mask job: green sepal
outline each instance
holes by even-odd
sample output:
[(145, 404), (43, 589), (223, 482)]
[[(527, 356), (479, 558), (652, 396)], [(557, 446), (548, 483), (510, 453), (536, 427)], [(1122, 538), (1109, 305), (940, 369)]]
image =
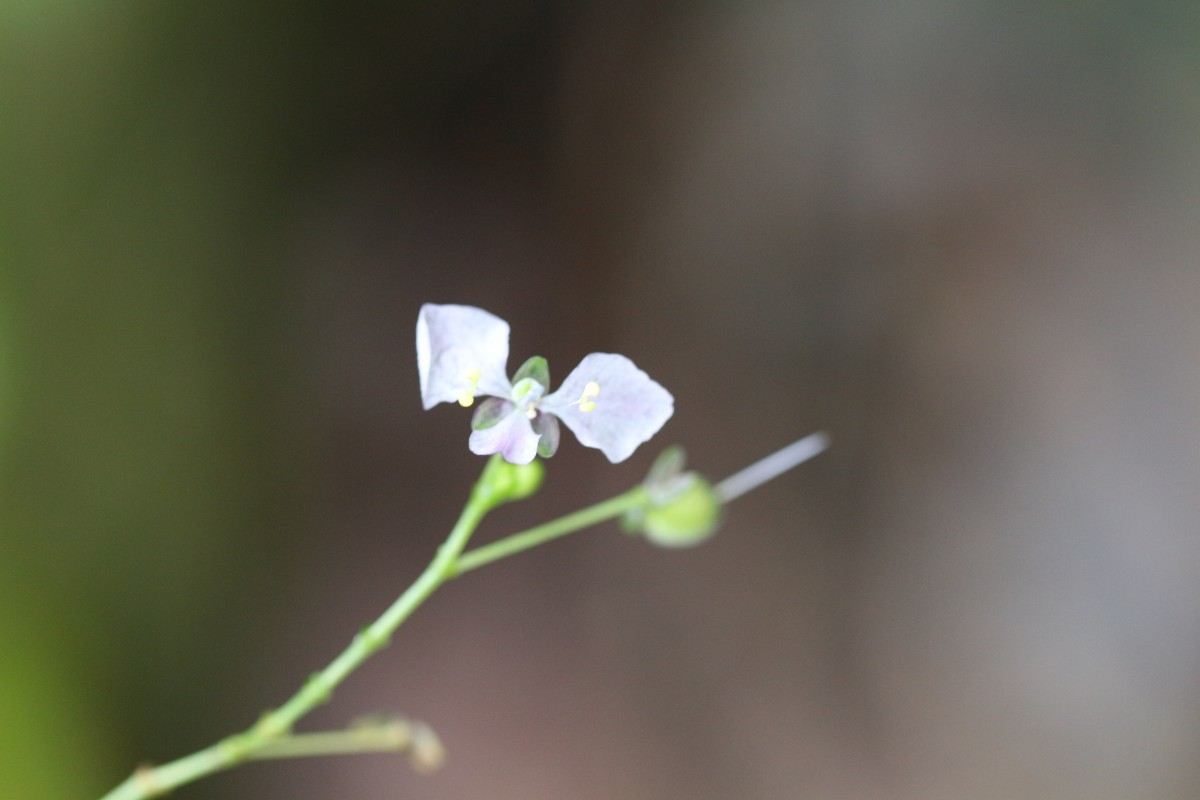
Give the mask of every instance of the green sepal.
[(525, 361), (513, 376), (511, 382), (514, 386), (527, 377), (537, 381), (547, 392), (550, 385), (550, 377), (547, 360), (539, 356), (534, 356)]
[(496, 397), (488, 397), (479, 404), (472, 418), (471, 426), (473, 430), (483, 430), (494, 426), (511, 411), (512, 405), (509, 401)]
[(643, 483), (652, 493), (659, 490), (669, 491), (669, 486), (677, 477), (683, 473), (686, 463), (686, 454), (683, 447), (679, 445), (670, 445), (654, 461)]
[(533, 430), (540, 436), (537, 452), (540, 457), (548, 459), (554, 455), (558, 448), (561, 434), (558, 419), (552, 415), (539, 412), (531, 422)]

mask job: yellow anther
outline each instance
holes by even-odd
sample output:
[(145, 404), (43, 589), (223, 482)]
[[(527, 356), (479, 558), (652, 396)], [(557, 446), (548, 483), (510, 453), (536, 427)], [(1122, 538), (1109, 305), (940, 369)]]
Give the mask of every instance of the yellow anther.
[(597, 397), (600, 392), (600, 387), (598, 383), (594, 381), (590, 381), (585, 386), (582, 394), (579, 400), (579, 408), (581, 412), (592, 412), (596, 407), (596, 403), (593, 398)]
[(473, 405), (478, 382), (481, 378), (481, 372), (477, 369), (473, 369), (464, 376), (468, 383), (468, 387), (459, 393), (456, 401), (464, 408)]
[(538, 412), (536, 406), (531, 405), (525, 410), (525, 414), (528, 419), (532, 420), (536, 418)]

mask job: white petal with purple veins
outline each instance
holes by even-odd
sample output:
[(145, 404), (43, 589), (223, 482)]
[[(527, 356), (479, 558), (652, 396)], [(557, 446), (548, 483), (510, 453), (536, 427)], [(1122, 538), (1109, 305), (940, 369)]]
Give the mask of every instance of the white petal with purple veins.
[(469, 406), (477, 395), (508, 396), (510, 386), (506, 374), (510, 329), (506, 322), (490, 313), (470, 306), (426, 304), (420, 310), (417, 326), (417, 351), (421, 393), (424, 408), (428, 409), (441, 402), (460, 402)]
[(585, 357), (559, 388), (540, 403), (541, 410), (555, 414), (571, 429), (582, 444), (600, 449), (611, 462), (616, 463), (627, 459), (639, 445), (653, 436), (673, 414), (673, 396), (627, 358), (616, 354), (594, 353)]
[(527, 415), (518, 409), (514, 410), (491, 427), (474, 431), (469, 438), (469, 449), (477, 455), (488, 455), (500, 452), (506, 460), (514, 464), (529, 464), (536, 454), (540, 436), (534, 432)]

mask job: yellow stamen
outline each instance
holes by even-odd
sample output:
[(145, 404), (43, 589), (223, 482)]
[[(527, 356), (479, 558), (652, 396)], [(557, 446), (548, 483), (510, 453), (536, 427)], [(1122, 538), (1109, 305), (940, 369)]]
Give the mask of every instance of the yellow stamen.
[(464, 376), (470, 386), (458, 394), (457, 401), (464, 408), (473, 405), (478, 382), (481, 378), (481, 372), (477, 369), (473, 369)]
[(598, 383), (594, 381), (590, 381), (585, 386), (579, 401), (579, 408), (581, 412), (592, 412), (596, 407), (596, 403), (593, 398), (597, 397), (600, 392), (600, 387)]

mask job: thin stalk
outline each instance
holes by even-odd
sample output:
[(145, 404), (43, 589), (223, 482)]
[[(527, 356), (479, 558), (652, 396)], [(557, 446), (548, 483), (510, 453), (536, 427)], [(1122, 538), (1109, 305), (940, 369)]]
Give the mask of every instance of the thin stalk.
[(829, 447), (829, 438), (827, 434), (820, 432), (807, 436), (756, 462), (723, 480), (714, 487), (716, 492), (722, 503), (727, 503), (817, 455)]
[(632, 508), (647, 503), (646, 491), (641, 486), (594, 505), (465, 553), (458, 558), (451, 569), (451, 577), (455, 577), (496, 561), (519, 553), (565, 535), (622, 515)]

